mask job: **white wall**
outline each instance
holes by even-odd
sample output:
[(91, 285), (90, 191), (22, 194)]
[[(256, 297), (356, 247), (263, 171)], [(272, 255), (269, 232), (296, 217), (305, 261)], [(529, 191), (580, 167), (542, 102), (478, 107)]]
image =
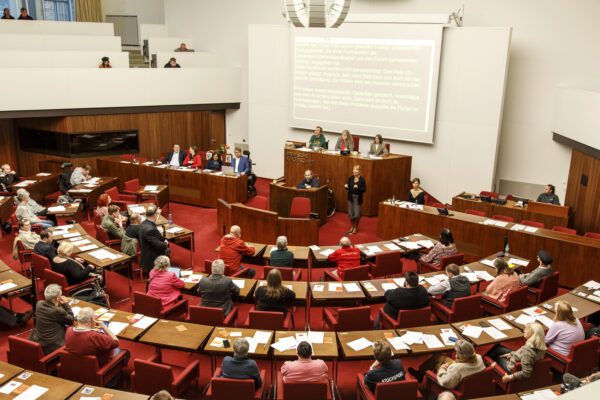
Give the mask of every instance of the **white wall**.
[[(103, 15), (136, 15), (138, 18), (138, 24), (164, 24), (164, 11), (165, 3), (169, 1), (157, 0), (101, 0), (102, 10)], [(170, 3), (175, 3), (175, 0), (171, 0)]]
[[(536, 183), (554, 183), (557, 187), (557, 194), (564, 199), (570, 160), (570, 149), (552, 141), (552, 127), (555, 92), (558, 85), (589, 81), (598, 77), (600, 69), (600, 25), (596, 22), (600, 11), (600, 2), (593, 0), (579, 0), (573, 3), (560, 0), (409, 0), (397, 1), (383, 0), (353, 0), (350, 12), (361, 13), (434, 13), (455, 11), (465, 4), (464, 26), (511, 26), (513, 30), (496, 179)], [(174, 0), (165, 2), (165, 21), (172, 35), (191, 35), (198, 50), (216, 53), (228, 64), (241, 66), (243, 72), (242, 109), (227, 113), (228, 143), (247, 139), (248, 119), (247, 67), (248, 63), (248, 24), (286, 24), (281, 16), (282, 2), (273, 0), (222, 0), (216, 1)], [(283, 115), (272, 118), (287, 118)], [(451, 199), (439, 198), (445, 202)], [(415, 169), (414, 174), (422, 172)]]

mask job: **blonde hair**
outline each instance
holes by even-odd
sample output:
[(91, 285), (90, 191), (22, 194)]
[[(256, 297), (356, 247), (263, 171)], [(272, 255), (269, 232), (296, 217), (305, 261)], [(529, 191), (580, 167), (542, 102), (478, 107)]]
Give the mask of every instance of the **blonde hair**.
[(353, 166), (353, 170), (356, 170), (361, 171), (361, 166), (357, 164)]
[(286, 289), (282, 284), (282, 279), (280, 271), (277, 269), (273, 269), (269, 271), (267, 276), (266, 297), (269, 298), (279, 298), (282, 296)]
[(64, 241), (62, 242), (61, 242), (57, 249), (58, 255), (63, 256), (70, 257), (73, 251), (74, 246), (68, 241)]
[(374, 357), (379, 363), (383, 365), (387, 364), (391, 361), (392, 351), (390, 346), (387, 341), (381, 340), (377, 340), (373, 345), (373, 349)]
[(535, 322), (533, 323), (529, 323), (525, 325), (525, 330), (532, 332), (532, 336), (526, 341), (526, 345), (528, 345), (536, 349), (541, 350), (546, 350), (545, 340), (545, 336), (543, 328), (540, 323)]
[(573, 310), (571, 306), (568, 302), (562, 300), (555, 303), (556, 311), (554, 321), (565, 321), (572, 325), (577, 325), (577, 320), (573, 314)]

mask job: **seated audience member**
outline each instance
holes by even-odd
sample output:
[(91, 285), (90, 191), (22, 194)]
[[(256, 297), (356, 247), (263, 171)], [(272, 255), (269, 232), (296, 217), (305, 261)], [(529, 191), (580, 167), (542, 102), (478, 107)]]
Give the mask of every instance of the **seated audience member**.
[(444, 391), (438, 395), (437, 400), (456, 400), (456, 398), (452, 392), (448, 391)]
[(318, 126), (316, 126), (314, 133), (311, 137), (309, 141), (309, 146), (312, 147), (316, 147), (325, 148), (326, 146), (326, 141), (325, 137), (322, 132), (322, 127)]
[(383, 340), (377, 340), (373, 345), (373, 350), (375, 361), (370, 367), (369, 371), (364, 374), (365, 385), (374, 393), (378, 383), (387, 383), (391, 382), (402, 381), (406, 379), (405, 372), (402, 362), (398, 359), (392, 361), (392, 350), (389, 343)]
[(58, 254), (52, 261), (52, 270), (65, 276), (69, 286), (80, 283), (90, 278), (96, 278), (101, 279), (101, 275), (92, 272), (95, 268), (91, 265), (83, 264), (83, 259), (75, 259), (71, 257), (74, 245), (67, 241), (62, 241), (57, 250)]
[(485, 291), (485, 295), (501, 302), (505, 302), (508, 294), (511, 290), (518, 288), (520, 284), (518, 275), (508, 264), (504, 259), (498, 258), (494, 262), (494, 266), (497, 270), (497, 274), (493, 281), (488, 285)]
[(181, 66), (179, 65), (174, 57), (171, 57), (169, 61), (169, 62), (164, 65), (164, 68), (181, 68)]
[(174, 144), (173, 150), (168, 153), (166, 157), (161, 160), (160, 159), (160, 163), (168, 164), (169, 166), (178, 167), (183, 166), (187, 155), (186, 153), (181, 151), (179, 144)]
[(101, 60), (102, 61), (100, 65), (99, 64), (99, 68), (112, 68), (111, 64), (110, 63), (109, 57), (104, 56)]
[(355, 267), (360, 265), (360, 250), (352, 245), (350, 239), (346, 237), (342, 237), (340, 241), (341, 248), (336, 250), (328, 256), (328, 261), (337, 263), (337, 270), (331, 271), (334, 275), (337, 275), (340, 279), (344, 279), (343, 274), (345, 269)]
[(440, 283), (430, 286), (428, 290), (429, 295), (434, 296), (445, 295), (445, 303), (446, 307), (451, 308), (454, 300), (458, 298), (466, 297), (471, 295), (470, 281), (466, 276), (460, 275), (460, 268), (455, 264), (449, 264), (445, 269), (448, 279), (444, 279)]
[(135, 256), (137, 255), (139, 236), (139, 231), (141, 220), (140, 215), (136, 213), (132, 213), (129, 219), (129, 224), (122, 238), (121, 245), (121, 252), (131, 256)]
[[(546, 351), (546, 346), (544, 342), (544, 331), (542, 325), (538, 323), (528, 323), (525, 327), (524, 332), (525, 344), (517, 350), (513, 351), (512, 349), (496, 344), (486, 355), (494, 360), (494, 364), (498, 364), (506, 373), (502, 378), (503, 382), (509, 382), (528, 378), (532, 375), (535, 362), (544, 358)], [(521, 370), (512, 374), (515, 364), (521, 362)]]
[(45, 288), (44, 293), (45, 300), (38, 301), (36, 308), (36, 312), (35, 327), (29, 337), (29, 340), (39, 343), (42, 347), (44, 354), (46, 355), (65, 345), (65, 336), (66, 326), (71, 326), (74, 322), (74, 315), (69, 303), (70, 300), (62, 295), (62, 288), (56, 284), (50, 284)]
[(34, 249), (34, 253), (45, 257), (49, 260), (52, 265), (54, 259), (58, 255), (57, 250), (58, 245), (53, 239), (51, 230), (45, 229), (40, 234), (40, 241), (35, 244)]
[(323, 360), (317, 359), (315, 360), (311, 359), (312, 351), (312, 347), (310, 343), (306, 341), (301, 341), (297, 346), (296, 350), (297, 350), (298, 359), (294, 361), (287, 361), (282, 365), (281, 370), (282, 376), (284, 381), (297, 382), (318, 382), (328, 378), (328, 368), (326, 364)]
[(550, 254), (543, 250), (540, 250), (538, 253), (537, 259), (539, 266), (529, 273), (520, 275), (520, 283), (527, 286), (537, 287), (542, 280), (552, 275), (552, 269), (551, 264), (553, 260)]
[(288, 243), (286, 236), (279, 236), (276, 241), (276, 250), (271, 251), (270, 256), (270, 266), (292, 268), (294, 259), (294, 254), (286, 248)]
[(222, 167), (222, 163), (220, 154), (216, 152), (214, 154), (213, 152), (211, 159), (207, 161), (206, 169), (216, 171), (220, 171)]
[(421, 382), (427, 371), (431, 370), (436, 373), (438, 382), (442, 387), (449, 389), (453, 389), (457, 387), (465, 377), (475, 374), (484, 370), (485, 368), (482, 357), (476, 353), (472, 344), (465, 340), (458, 340), (455, 344), (456, 360), (453, 360), (443, 353), (437, 353), (427, 360), (420, 366), (418, 371), (410, 367), (408, 369), (411, 375)]
[(348, 130), (344, 130), (341, 135), (337, 140), (335, 147), (336, 152), (337, 151), (344, 151), (342, 150), (353, 151), (354, 149), (354, 144), (353, 139), (349, 131)]
[(44, 229), (51, 227), (54, 225), (52, 221), (48, 220), (43, 220), (36, 216), (29, 205), (30, 195), (28, 191), (24, 190), (17, 193), (17, 198), (19, 202), (16, 211), (16, 216), (18, 221), (25, 220), (29, 221), (32, 224), (41, 225), (43, 230)]
[(198, 285), (198, 293), (201, 298), (200, 306), (207, 307), (220, 308), (224, 311), (224, 316), (228, 315), (232, 308), (232, 295), (238, 295), (241, 289), (233, 283), (232, 279), (224, 275), (225, 265), (223, 260), (217, 259), (212, 262), (211, 269), (212, 274), (208, 277), (201, 279)]
[(30, 250), (34, 249), (35, 245), (41, 240), (40, 236), (36, 233), (32, 231), (31, 227), (31, 223), (27, 220), (20, 220), (19, 223), (19, 235), (15, 237), (13, 245), (13, 259), (19, 259), (19, 254), (18, 241), (21, 241), (22, 245), (25, 250)]
[(547, 184), (545, 188), (543, 193), (541, 193), (538, 197), (536, 201), (539, 202), (548, 203), (558, 205), (560, 205), (559, 197), (555, 194), (555, 186), (551, 184)]
[(234, 356), (224, 356), (221, 368), (221, 377), (232, 379), (241, 379), (239, 380), (253, 379), (255, 383), (255, 388), (257, 389), (261, 387), (263, 382), (262, 381), (258, 367), (255, 361), (248, 358), (249, 344), (245, 338), (236, 338), (233, 344)]
[(387, 147), (383, 141), (382, 135), (378, 134), (374, 136), (374, 140), (371, 144), (370, 146), (369, 155), (376, 156), (387, 156), (388, 152)]
[(185, 287), (185, 282), (181, 279), (173, 272), (169, 271), (170, 265), (170, 261), (169, 257), (163, 255), (156, 258), (154, 262), (154, 267), (152, 271), (150, 271), (150, 277), (148, 285), (148, 290), (147, 294), (160, 298), (164, 308), (172, 305), (178, 301), (182, 296), (180, 290)]
[[(423, 308), (428, 306), (429, 302), (429, 296), (427, 291), (424, 286), (419, 285), (419, 278), (416, 272), (410, 271), (405, 272), (405, 278), (404, 287), (400, 287), (395, 289), (386, 290), (384, 295), (386, 302), (383, 308), (383, 311), (396, 321), (400, 310), (410, 310)], [(379, 329), (379, 315), (377, 315), (375, 323), (375, 329)]]
[(231, 165), (234, 169), (234, 172), (244, 175), (250, 173), (250, 164), (248, 158), (242, 155), (242, 150), (237, 146), (234, 150), (234, 156), (231, 161)]
[(27, 9), (23, 7), (20, 11), (20, 15), (18, 19), (19, 20), (35, 20), (28, 14), (28, 10)]
[(440, 239), (428, 253), (421, 256), (420, 259), (428, 263), (438, 266), (440, 265), (441, 259), (443, 257), (453, 255), (458, 253), (457, 249), (454, 243), (453, 235), (449, 229), (442, 229), (440, 235)]
[(83, 166), (75, 168), (72, 173), (70, 180), (71, 185), (74, 186), (81, 184), (91, 179), (90, 172), (91, 174), (91, 168), (88, 164)]
[(188, 167), (199, 169), (203, 168), (202, 167), (202, 161), (200, 155), (198, 154), (198, 150), (197, 146), (190, 146), (189, 151), (188, 149), (188, 154), (183, 163), (183, 166)]
[(276, 269), (272, 269), (267, 275), (266, 284), (257, 288), (255, 294), (257, 301), (256, 311), (269, 311), (286, 313), (287, 307), (291, 302), (295, 300), (296, 296), (294, 291), (282, 285), (282, 280), (280, 271)]
[[(230, 233), (224, 236), (221, 240), (220, 245), (219, 258), (227, 265), (229, 265), (231, 271), (236, 272), (242, 268), (244, 268), (240, 265), (243, 255), (254, 255), (255, 249), (254, 247), (245, 243), (241, 238), (241, 228), (236, 225), (230, 227)], [(254, 277), (255, 273), (254, 269), (250, 269), (250, 277)]]
[(108, 194), (104, 193), (102, 193), (98, 198), (97, 202), (97, 206), (95, 210), (96, 214), (102, 219), (104, 217), (108, 215), (108, 206), (111, 202), (112, 200)]
[(14, 18), (10, 13), (10, 9), (8, 8), (4, 8), (3, 13), (3, 17), (2, 15), (1, 19), (14, 19)]
[(30, 319), (33, 314), (33, 310), (30, 310), (24, 313), (19, 313), (14, 311), (10, 309), (5, 308), (4, 306), (0, 306), (0, 327), (3, 327), (11, 329), (17, 324), (22, 327), (25, 326)]
[(548, 347), (553, 350), (564, 356), (568, 356), (572, 345), (585, 340), (585, 333), (581, 322), (574, 316), (572, 307), (567, 301), (559, 301), (555, 303), (555, 313), (554, 322), (547, 331), (545, 338), (545, 342)]
[(152, 396), (151, 396), (150, 400), (175, 400), (170, 394), (168, 391), (164, 390), (163, 390), (156, 393)]
[(16, 193), (15, 200), (16, 200), (15, 205), (18, 206), (18, 198), (19, 194), (21, 194), (29, 196), (29, 200), (28, 200), (27, 204), (31, 211), (37, 216), (46, 216), (47, 212), (47, 208), (46, 208), (42, 206), (33, 199), (30, 196), (27, 190), (23, 188), (19, 188)]
[(6, 187), (14, 183), (19, 181), (19, 175), (13, 170), (11, 168), (9, 164), (3, 164), (0, 171), (0, 187), (1, 191), (10, 191), (12, 190)]
[(573, 390), (590, 383), (595, 381), (600, 380), (600, 372), (596, 372), (583, 379), (581, 379), (569, 373), (565, 373), (563, 376), (563, 383), (561, 386), (564, 392)]
[(194, 52), (194, 49), (188, 49), (185, 43), (181, 43), (179, 47), (174, 50), (174, 52)]
[(301, 189), (309, 189), (313, 187), (315, 188), (319, 188), (320, 186), (319, 182), (315, 177), (314, 179), (312, 170), (306, 170), (304, 174), (304, 179), (300, 182), (297, 184), (296, 188)]
[(118, 205), (111, 204), (108, 208), (108, 215), (104, 216), (101, 223), (101, 228), (106, 231), (110, 240), (122, 239), (125, 234), (125, 230), (123, 226), (123, 221), (120, 213), (120, 209)]
[(406, 201), (417, 204), (424, 205), (425, 203), (425, 193), (420, 187), (420, 179), (415, 177), (412, 181), (412, 189), (410, 189), (408, 193), (407, 199)]

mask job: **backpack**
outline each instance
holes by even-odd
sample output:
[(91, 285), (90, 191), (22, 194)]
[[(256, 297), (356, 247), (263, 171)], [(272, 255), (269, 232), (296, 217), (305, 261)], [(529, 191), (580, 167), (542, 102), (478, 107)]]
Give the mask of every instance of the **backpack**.
[(73, 294), (71, 297), (80, 300), (95, 304), (104, 307), (110, 308), (109, 297), (96, 281), (92, 282), (91, 287), (80, 290)]

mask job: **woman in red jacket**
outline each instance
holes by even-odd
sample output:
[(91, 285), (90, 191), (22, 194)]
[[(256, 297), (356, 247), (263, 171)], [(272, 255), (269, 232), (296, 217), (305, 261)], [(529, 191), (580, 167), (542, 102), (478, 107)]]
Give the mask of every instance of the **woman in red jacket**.
[(198, 150), (197, 146), (190, 146), (188, 154), (184, 161), (183, 166), (188, 167), (201, 169), (202, 167), (202, 161), (200, 155), (198, 154)]
[(175, 273), (168, 270), (170, 266), (170, 259), (166, 256), (158, 256), (154, 262), (154, 267), (149, 276), (148, 290), (147, 294), (153, 296), (160, 298), (162, 303), (163, 308), (174, 304), (181, 296), (180, 289), (182, 289), (185, 285), (184, 281), (178, 278)]

